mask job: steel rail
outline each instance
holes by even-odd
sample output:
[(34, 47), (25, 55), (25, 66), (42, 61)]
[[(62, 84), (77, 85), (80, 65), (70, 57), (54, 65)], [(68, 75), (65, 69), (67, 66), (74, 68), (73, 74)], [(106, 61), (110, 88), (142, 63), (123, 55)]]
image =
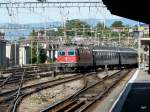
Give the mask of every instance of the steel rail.
[[(40, 112), (62, 112), (60, 111), (68, 112), (72, 112), (76, 111), (78, 112), (82, 112), (95, 102), (96, 100), (102, 98), (114, 85), (124, 77), (125, 77), (128, 72), (129, 74), (129, 71), (125, 72), (123, 76), (121, 73), (123, 72), (121, 71), (118, 72), (110, 76), (105, 77), (101, 80), (100, 81), (93, 84), (86, 88), (85, 88), (77, 93), (69, 97), (64, 100), (60, 101), (57, 103), (53, 105), (52, 105), (45, 109)], [(101, 90), (98, 90), (98, 93), (96, 94), (95, 95), (93, 90), (92, 94), (94, 94), (93, 97), (91, 97), (91, 99), (88, 98), (84, 100), (82, 98), (83, 95), (81, 94), (86, 94), (88, 95), (90, 94), (85, 92), (91, 89), (92, 89), (98, 85), (105, 86), (107, 87)], [(112, 83), (109, 85), (105, 85), (105, 82), (111, 80), (112, 80)], [(90, 95), (90, 97), (91, 96), (93, 95)], [(81, 101), (80, 99), (81, 96)]]
[[(24, 90), (26, 89), (22, 90), (22, 94), (19, 96), (14, 105), (14, 112), (17, 111), (17, 108), (19, 104), (22, 100), (24, 98), (27, 96), (40, 91), (44, 89), (45, 89), (59, 85), (65, 83), (75, 80), (78, 80), (85, 77), (86, 76), (84, 75), (89, 76), (94, 73), (86, 73), (88, 74), (83, 74), (85, 75), (81, 74), (80, 75), (78, 74), (77, 73), (76, 77), (72, 76), (69, 76), (68, 78), (66, 77), (67, 78), (62, 78), (61, 80), (63, 80), (57, 83), (55, 83), (51, 85), (44, 85), (44, 86), (40, 84), (39, 86), (41, 86), (37, 88), (30, 91), (28, 91)], [(59, 81), (60, 79), (57, 79), (56, 78), (56, 82), (58, 80)], [(69, 80), (66, 80), (67, 79)]]
[[(43, 82), (36, 84), (28, 86), (23, 87), (22, 86), (21, 91), (25, 91), (29, 89), (33, 89), (33, 91), (35, 90), (39, 90), (42, 89), (38, 87), (44, 87), (46, 85), (45, 89), (46, 88), (56, 86), (64, 83), (69, 82), (73, 80), (76, 80), (83, 77), (83, 75), (81, 74), (77, 74), (77, 75), (65, 77), (64, 78), (54, 79), (49, 81)], [(8, 101), (14, 98), (14, 95), (16, 95), (16, 91), (19, 89), (15, 89), (1, 93), (0, 94), (1, 98), (0, 96), (0, 103), (2, 103), (6, 101)]]

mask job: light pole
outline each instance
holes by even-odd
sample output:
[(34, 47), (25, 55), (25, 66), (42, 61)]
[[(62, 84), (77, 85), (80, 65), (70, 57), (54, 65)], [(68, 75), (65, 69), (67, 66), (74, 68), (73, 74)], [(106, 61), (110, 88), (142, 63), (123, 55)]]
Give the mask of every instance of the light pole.
[(97, 39), (97, 27), (95, 30), (95, 42)]
[(38, 58), (39, 54), (38, 47), (38, 39), (37, 42), (37, 65), (39, 61)]
[(119, 31), (119, 41), (118, 45), (120, 48), (120, 37), (121, 35)]
[[(140, 39), (141, 41), (140, 36), (139, 34), (138, 39), (138, 66), (139, 64), (138, 68), (140, 69), (141, 56), (141, 44)], [(138, 31), (140, 27), (140, 22), (138, 22)]]
[(15, 67), (16, 65), (16, 52), (17, 54), (16, 49), (16, 39), (15, 41), (15, 54), (14, 52), (15, 56)]
[(100, 34), (102, 33), (98, 33), (98, 44), (100, 47)]
[(85, 35), (85, 25), (83, 25), (83, 39)]
[(33, 42), (31, 40), (31, 66), (32, 64), (32, 54)]

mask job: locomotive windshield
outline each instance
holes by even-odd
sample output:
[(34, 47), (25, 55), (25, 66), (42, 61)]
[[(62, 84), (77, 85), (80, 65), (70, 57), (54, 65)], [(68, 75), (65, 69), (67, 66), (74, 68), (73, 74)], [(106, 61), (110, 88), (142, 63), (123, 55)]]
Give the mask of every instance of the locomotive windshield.
[(64, 56), (65, 55), (65, 51), (59, 51), (58, 54), (60, 56)]
[(69, 56), (74, 56), (75, 54), (74, 50), (69, 50), (68, 53)]

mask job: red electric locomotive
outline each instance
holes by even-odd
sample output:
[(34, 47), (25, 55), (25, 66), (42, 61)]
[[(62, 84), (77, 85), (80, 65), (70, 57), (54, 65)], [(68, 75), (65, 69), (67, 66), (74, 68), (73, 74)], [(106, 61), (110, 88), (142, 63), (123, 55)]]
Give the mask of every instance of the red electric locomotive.
[(62, 47), (64, 48), (60, 48), (58, 52), (57, 63), (59, 67), (71, 67), (76, 66), (76, 65), (78, 62), (79, 57), (78, 53), (77, 48), (73, 47)]
[(84, 68), (89, 68), (87, 67), (91, 68), (93, 65), (93, 57), (92, 50), (88, 49), (90, 48), (83, 47), (85, 48), (81, 47), (83, 48), (76, 47), (72, 47), (68, 46), (69, 47), (63, 47), (58, 50), (57, 65), (57, 66), (61, 71), (62, 69), (66, 71), (67, 70), (78, 70), (76, 69), (82, 70)]

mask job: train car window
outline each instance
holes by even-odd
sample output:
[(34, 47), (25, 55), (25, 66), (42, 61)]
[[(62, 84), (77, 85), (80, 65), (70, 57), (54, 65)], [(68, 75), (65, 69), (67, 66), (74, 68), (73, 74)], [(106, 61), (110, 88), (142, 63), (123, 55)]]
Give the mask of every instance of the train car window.
[(65, 55), (65, 51), (59, 51), (58, 54), (60, 56), (64, 56)]
[(69, 50), (68, 53), (69, 56), (74, 56), (75, 54), (74, 50)]

